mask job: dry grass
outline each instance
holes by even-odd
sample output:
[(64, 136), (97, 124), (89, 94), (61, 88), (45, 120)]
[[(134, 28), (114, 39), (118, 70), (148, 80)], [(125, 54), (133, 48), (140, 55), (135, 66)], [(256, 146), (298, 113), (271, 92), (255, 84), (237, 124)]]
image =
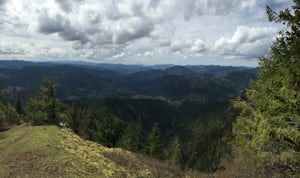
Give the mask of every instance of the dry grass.
[[(186, 177), (195, 178), (202, 177), (206, 178), (225, 177), (238, 177), (239, 168), (235, 167), (240, 163), (228, 163), (229, 169), (212, 174), (204, 174), (192, 171), (184, 172), (175, 166), (168, 163), (159, 161), (143, 155), (135, 154), (125, 150), (117, 148), (108, 148), (94, 142), (88, 141), (83, 139), (69, 131), (52, 126), (39, 126), (34, 128), (29, 136), (22, 139), (17, 142), (2, 153), (0, 159), (0, 177), (91, 177), (108, 178), (112, 177), (127, 178), (135, 177), (152, 178), (175, 178)], [(16, 139), (25, 133), (28, 127), (23, 126), (18, 128), (1, 133), (0, 144), (2, 147)]]

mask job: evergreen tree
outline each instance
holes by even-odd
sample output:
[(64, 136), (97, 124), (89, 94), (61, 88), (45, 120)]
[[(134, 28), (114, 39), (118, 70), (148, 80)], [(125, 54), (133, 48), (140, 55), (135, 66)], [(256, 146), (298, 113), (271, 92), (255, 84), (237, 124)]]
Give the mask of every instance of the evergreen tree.
[(0, 106), (0, 131), (6, 130), (8, 125), (6, 118), (6, 116), (3, 110), (1, 104)]
[(48, 100), (48, 102), (46, 110), (48, 115), (49, 123), (52, 124), (57, 125), (59, 123), (56, 111), (56, 106), (57, 104), (56, 93), (55, 76), (52, 74), (49, 79), (45, 79), (44, 82), (46, 85), (45, 91), (46, 97)]
[(170, 160), (172, 164), (176, 165), (180, 165), (181, 157), (181, 150), (180, 139), (178, 135), (176, 135), (173, 140), (172, 147), (171, 156)]
[(269, 54), (260, 59), (260, 68), (257, 81), (251, 81), (251, 88), (246, 92), (247, 101), (238, 100), (234, 106), (241, 108), (241, 113), (233, 127), (233, 132), (235, 135), (235, 144), (239, 146), (241, 150), (241, 157), (248, 167), (255, 169), (257, 174), (264, 172), (271, 172), (275, 175), (280, 174), (285, 176), (291, 174), (299, 174), (300, 167), (300, 72), (300, 0), (293, 0), (294, 4), (291, 9), (286, 9), (277, 13), (273, 11), (267, 6), (267, 13), (270, 21), (278, 22), (286, 25), (286, 29), (280, 32), (280, 35), (274, 43)]
[(123, 135), (117, 143), (117, 146), (119, 146), (125, 149), (130, 151), (137, 152), (141, 151), (142, 139), (142, 127), (140, 119), (139, 122), (134, 124), (129, 124), (124, 131)]
[(3, 92), (0, 91), (0, 103), (4, 105), (7, 105), (8, 103), (6, 96)]
[(28, 101), (25, 106), (25, 120), (30, 122), (35, 125), (52, 124), (57, 125), (59, 121), (58, 117), (57, 116), (57, 102), (55, 86), (55, 80), (54, 75), (52, 75), (47, 79), (45, 79), (43, 85), (41, 85), (37, 92), (35, 96)]
[(18, 91), (16, 91), (15, 107), (16, 112), (20, 115), (21, 114), (23, 114), (23, 108), (21, 100), (20, 95)]
[(73, 104), (70, 110), (69, 117), (69, 121), (68, 123), (70, 127), (74, 132), (74, 133), (79, 134), (80, 126), (80, 112), (81, 108), (78, 108), (80, 107), (76, 104)]
[(5, 130), (7, 129), (9, 125), (15, 124), (19, 124), (20, 122), (20, 120), (17, 113), (16, 113), (14, 109), (7, 101), (6, 97), (4, 93), (0, 92), (0, 132), (1, 130)]
[(161, 139), (161, 133), (157, 123), (156, 122), (152, 128), (146, 139), (145, 148), (145, 153), (151, 156), (156, 158), (161, 159), (163, 155), (162, 156)]

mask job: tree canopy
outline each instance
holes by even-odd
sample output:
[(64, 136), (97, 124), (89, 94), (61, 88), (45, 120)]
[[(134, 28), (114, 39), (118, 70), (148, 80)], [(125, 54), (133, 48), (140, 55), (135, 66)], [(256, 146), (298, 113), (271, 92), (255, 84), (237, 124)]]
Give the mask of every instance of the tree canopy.
[(269, 21), (284, 24), (285, 28), (279, 32), (279, 36), (273, 44), (268, 55), (261, 58), (259, 63), (260, 67), (258, 74), (258, 80), (251, 82), (250, 88), (246, 93), (246, 101), (239, 100), (234, 104), (241, 109), (241, 113), (233, 127), (233, 132), (235, 135), (235, 143), (241, 150), (240, 154), (247, 167), (257, 168), (252, 174), (256, 174), (289, 175), (299, 174), (300, 165), (300, 28), (300, 0), (293, 0), (293, 6), (277, 13), (267, 6), (266, 11), (268, 15)]

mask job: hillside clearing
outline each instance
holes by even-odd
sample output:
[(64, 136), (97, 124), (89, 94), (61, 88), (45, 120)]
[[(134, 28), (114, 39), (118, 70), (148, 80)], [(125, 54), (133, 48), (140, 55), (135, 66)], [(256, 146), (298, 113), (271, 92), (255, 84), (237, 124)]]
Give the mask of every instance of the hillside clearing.
[(52, 126), (23, 126), (0, 133), (0, 148), (1, 152), (0, 163), (0, 177), (186, 177), (181, 170), (166, 163), (162, 163), (141, 155), (137, 155), (122, 149), (114, 148), (108, 148), (93, 142), (84, 140), (69, 131)]

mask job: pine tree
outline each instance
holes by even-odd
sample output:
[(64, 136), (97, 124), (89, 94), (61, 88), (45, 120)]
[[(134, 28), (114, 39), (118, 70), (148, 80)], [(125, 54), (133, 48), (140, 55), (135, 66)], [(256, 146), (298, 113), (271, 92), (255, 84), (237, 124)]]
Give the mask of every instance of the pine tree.
[(300, 167), (300, 72), (300, 0), (294, 0), (294, 4), (291, 9), (286, 9), (277, 13), (273, 11), (267, 6), (267, 13), (270, 21), (278, 22), (286, 25), (286, 29), (280, 32), (280, 37), (274, 42), (268, 55), (260, 59), (260, 68), (257, 81), (251, 81), (251, 88), (246, 92), (247, 101), (240, 100), (235, 102), (235, 106), (241, 108), (241, 113), (233, 127), (233, 132), (235, 135), (235, 144), (239, 146), (241, 150), (241, 158), (243, 158), (247, 166), (257, 170), (258, 174), (272, 170), (273, 174), (280, 174), (285, 176), (291, 174), (299, 174)]

